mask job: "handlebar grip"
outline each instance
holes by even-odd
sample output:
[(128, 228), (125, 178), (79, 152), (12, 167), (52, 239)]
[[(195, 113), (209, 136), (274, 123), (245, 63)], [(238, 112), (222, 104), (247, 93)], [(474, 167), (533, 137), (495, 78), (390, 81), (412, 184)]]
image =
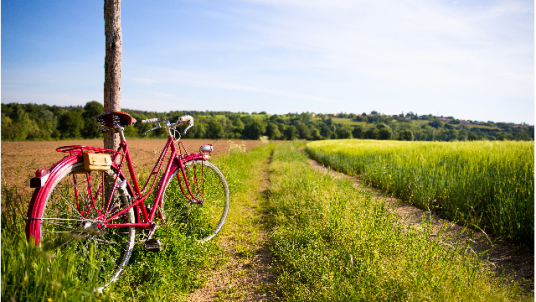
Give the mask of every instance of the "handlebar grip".
[(179, 123), (183, 123), (188, 121), (189, 123), (188, 127), (186, 129), (185, 128), (183, 133), (186, 134), (187, 130), (193, 126), (194, 124), (194, 120), (192, 116), (188, 115), (183, 115), (185, 116), (179, 117), (178, 122)]
[(150, 119), (142, 120), (141, 123), (143, 124), (150, 123), (154, 123), (159, 121), (161, 119), (157, 118), (152, 118)]
[(193, 122), (193, 117), (189, 115), (185, 115), (180, 117), (179, 117), (178, 121), (181, 123), (188, 121), (191, 123)]

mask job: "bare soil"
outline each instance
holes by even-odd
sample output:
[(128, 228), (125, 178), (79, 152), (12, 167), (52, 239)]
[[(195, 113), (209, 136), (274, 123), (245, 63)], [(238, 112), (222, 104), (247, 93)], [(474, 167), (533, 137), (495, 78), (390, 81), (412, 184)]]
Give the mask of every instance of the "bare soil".
[[(48, 168), (69, 153), (56, 152), (56, 148), (61, 146), (78, 145), (83, 145), (103, 148), (103, 140), (71, 140), (69, 141), (16, 142), (1, 142), (1, 163), (2, 185), (18, 185), (18, 192), (24, 194), (33, 192), (29, 187), (29, 179), (34, 176), (36, 170), (42, 168)], [(153, 140), (145, 139), (128, 140), (128, 146), (136, 173), (146, 170), (150, 172), (164, 147), (166, 143), (166, 139), (159, 139)], [(230, 141), (224, 140), (188, 140), (181, 140), (184, 144), (188, 152), (193, 153), (198, 152), (200, 146), (207, 144), (213, 144), (214, 150), (211, 155), (215, 157), (228, 151), (230, 147)], [(236, 145), (241, 146), (249, 150), (258, 145), (260, 141), (231, 141)]]
[(425, 223), (431, 223), (436, 236), (438, 231), (447, 232), (450, 238), (457, 238), (456, 242), (445, 242), (445, 244), (461, 244), (469, 242), (466, 251), (482, 257), (485, 265), (489, 267), (496, 276), (506, 275), (507, 281), (518, 281), (526, 292), (534, 292), (534, 251), (528, 248), (520, 248), (507, 242), (501, 242), (478, 231), (461, 226), (446, 219), (442, 218), (440, 214), (422, 210), (400, 199), (394, 198), (385, 192), (372, 188), (368, 188), (364, 185), (359, 176), (354, 177), (329, 169), (313, 159), (308, 159), (309, 164), (316, 169), (330, 174), (336, 178), (346, 178), (355, 181), (355, 187), (365, 187), (373, 193), (376, 199), (385, 200), (390, 206), (391, 210), (400, 216), (400, 222), (408, 226), (416, 228), (422, 228)]

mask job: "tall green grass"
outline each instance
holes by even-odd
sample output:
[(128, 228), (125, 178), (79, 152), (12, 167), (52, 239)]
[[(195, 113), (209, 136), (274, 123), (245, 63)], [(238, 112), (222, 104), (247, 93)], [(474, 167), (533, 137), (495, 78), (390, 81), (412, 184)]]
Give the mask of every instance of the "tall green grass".
[(78, 255), (71, 253), (44, 251), (32, 244), (27, 243), (24, 230), (26, 213), (27, 201), (30, 197), (20, 193), (17, 186), (11, 186), (4, 184), (2, 188), (1, 239), (1, 269), (2, 279), (1, 283), (2, 293), (2, 300), (27, 301), (78, 301), (109, 300), (109, 294), (100, 295), (92, 290), (98, 285), (96, 275), (84, 276), (85, 282), (81, 282), (76, 270), (76, 265), (80, 260)]
[[(47, 251), (26, 242), (24, 227), (28, 201), (31, 197), (19, 193), (17, 188), (4, 185), (2, 189), (2, 228), (1, 239), (2, 299), (22, 301), (66, 301), (185, 301), (190, 292), (205, 285), (208, 276), (204, 272), (222, 264), (223, 253), (214, 240), (204, 244), (199, 244), (194, 237), (180, 229), (162, 226), (158, 228), (153, 238), (158, 238), (164, 247), (157, 253), (146, 251), (142, 242), (136, 244), (131, 258), (118, 281), (114, 283), (100, 295), (93, 290), (99, 285), (96, 276), (80, 276), (76, 270), (77, 254), (66, 255), (59, 251)], [(247, 184), (251, 173), (250, 169), (259, 159), (265, 162), (267, 155), (266, 150), (259, 148), (252, 152), (234, 152), (218, 157), (214, 162), (226, 176), (231, 193), (231, 204), (233, 200), (233, 193), (252, 190)]]
[(308, 144), (307, 151), (312, 157), (333, 168), (351, 175), (362, 174), (364, 179), (373, 185), (391, 192), (396, 196), (427, 209), (439, 210), (448, 217), (459, 222), (477, 226), (498, 237), (533, 246), (534, 240), (534, 142), (492, 142), (488, 141), (468, 142), (413, 142), (354, 140), (312, 142)]
[(492, 273), (483, 267), (478, 258), (466, 253), (463, 242), (455, 243), (457, 238), (449, 238), (441, 232), (432, 235), (432, 228), (425, 225), (423, 230), (409, 228), (398, 222), (397, 216), (389, 211), (383, 201), (373, 199), (371, 194), (364, 190), (354, 188), (352, 182), (342, 179), (335, 179), (328, 175), (311, 169), (307, 164), (305, 155), (300, 154), (295, 145), (281, 144), (275, 150), (270, 167), (270, 185), (268, 199), (270, 206), (270, 221), (274, 270), (278, 276), (274, 286), (283, 301), (513, 301), (524, 301), (533, 299), (521, 295), (516, 287), (493, 278)]

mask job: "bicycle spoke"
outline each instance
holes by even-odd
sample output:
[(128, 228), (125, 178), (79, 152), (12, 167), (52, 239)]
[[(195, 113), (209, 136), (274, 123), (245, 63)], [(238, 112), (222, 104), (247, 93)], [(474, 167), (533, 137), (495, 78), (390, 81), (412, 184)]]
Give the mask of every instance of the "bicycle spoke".
[[(61, 229), (71, 229), (69, 230), (74, 231), (77, 229), (69, 226), (71, 225), (59, 224), (54, 224), (61, 227), (63, 228)], [(46, 231), (45, 229), (44, 233), (56, 233), (56, 231)]]
[[(196, 160), (196, 161), (187, 162), (185, 172), (186, 179), (182, 179), (176, 178), (177, 173), (182, 173), (178, 168), (170, 178), (177, 181), (168, 181), (164, 195), (162, 205), (164, 215), (165, 223), (179, 227), (188, 234), (196, 236), (201, 241), (207, 241), (214, 237), (220, 230), (226, 218), (229, 204), (229, 194), (225, 179), (217, 167), (207, 161)], [(203, 201), (202, 205), (197, 204), (196, 200)], [(194, 196), (189, 196), (190, 191)]]
[[(75, 172), (83, 169), (83, 163), (79, 162), (68, 168), (61, 174), (57, 175), (49, 194), (44, 201), (42, 218), (27, 221), (39, 225), (40, 242), (46, 250), (60, 250), (59, 255), (77, 261), (76, 269), (80, 272), (79, 279), (84, 282), (93, 276), (98, 277), (97, 282), (101, 285), (109, 283), (121, 270), (121, 266), (127, 262), (135, 242), (134, 229), (124, 232), (114, 228), (98, 228), (98, 224), (107, 213), (103, 210), (101, 215), (93, 205), (101, 207), (106, 205), (99, 193), (104, 191), (104, 183), (100, 180), (114, 179), (117, 174), (112, 170), (108, 171), (90, 172), (83, 177), (73, 177)], [(111, 197), (109, 208), (116, 212), (121, 210), (129, 201), (129, 192), (124, 189), (117, 189), (118, 191), (106, 197)], [(134, 210), (131, 208), (112, 222), (117, 223), (135, 223)], [(98, 270), (94, 273), (90, 273), (91, 270)]]
[[(79, 211), (74, 208), (73, 207), (71, 201), (62, 194), (59, 194), (62, 199), (63, 197), (63, 199), (67, 205), (71, 208), (73, 213), (79, 213)], [(56, 205), (62, 206), (62, 204), (58, 202), (55, 202)]]

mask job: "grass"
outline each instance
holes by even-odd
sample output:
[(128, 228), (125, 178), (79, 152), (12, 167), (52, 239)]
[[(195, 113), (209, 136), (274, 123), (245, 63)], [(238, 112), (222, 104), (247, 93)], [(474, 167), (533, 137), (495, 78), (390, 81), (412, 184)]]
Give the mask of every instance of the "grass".
[[(261, 119), (268, 118), (272, 115), (266, 114), (241, 114), (240, 117), (249, 116), (254, 119)], [(215, 115), (214, 118), (219, 119), (227, 119), (227, 116), (222, 114), (220, 115)], [(212, 118), (212, 115), (198, 115), (197, 118)]]
[(297, 151), (297, 145), (281, 144), (275, 150), (270, 167), (270, 185), (269, 193), (271, 237), (274, 260), (273, 266), (277, 279), (274, 286), (283, 301), (488, 301), (525, 301), (533, 298), (521, 295), (517, 287), (492, 277), (492, 273), (483, 267), (478, 258), (465, 253), (465, 246), (463, 242), (456, 243), (456, 238), (449, 238), (442, 232), (433, 235), (431, 228), (426, 226), (421, 230), (406, 227), (399, 222), (397, 216), (389, 211), (384, 202), (375, 199), (363, 189), (356, 189), (350, 181), (333, 178), (326, 174), (311, 169), (306, 162), (306, 156)]
[[(234, 258), (230, 268), (235, 279), (245, 278), (246, 275), (252, 273), (247, 271), (247, 266), (242, 270), (235, 270), (234, 266), (248, 262), (259, 253), (264, 243), (264, 239), (260, 232), (264, 230), (263, 219), (264, 212), (263, 197), (259, 189), (263, 185), (265, 169), (274, 146), (273, 144), (263, 144), (248, 152), (242, 152), (242, 155), (227, 159), (226, 164), (233, 167), (233, 174), (227, 178), (236, 183), (229, 214), (224, 228), (215, 240), (217, 244), (225, 248), (228, 252), (225, 256), (226, 261), (231, 261), (230, 257)], [(244, 295), (244, 289), (240, 282), (229, 281), (229, 287), (218, 292), (218, 301), (236, 300)], [(249, 290), (258, 291), (269, 291), (269, 288), (260, 287)]]
[[(114, 283), (101, 295), (94, 291), (99, 282), (96, 276), (85, 276), (81, 279), (76, 270), (77, 254), (64, 254), (60, 251), (45, 252), (40, 248), (26, 242), (24, 227), (29, 196), (19, 193), (16, 186), (3, 185), (2, 190), (2, 231), (1, 235), (2, 245), (2, 298), (20, 301), (33, 301), (37, 299), (57, 301), (185, 301), (190, 292), (205, 285), (208, 271), (220, 266), (226, 257), (215, 241), (199, 245), (195, 239), (176, 228), (160, 226), (154, 236), (162, 242), (163, 248), (157, 253), (145, 251), (142, 242), (135, 245), (132, 257), (118, 281)], [(270, 152), (261, 150), (247, 153), (240, 152), (241, 148), (236, 148), (233, 152), (219, 157), (214, 162), (226, 176), (231, 192), (231, 205), (236, 197), (246, 200), (252, 186), (250, 178), (255, 171), (247, 168), (264, 163)], [(233, 217), (239, 217), (231, 212), (222, 232), (233, 229)], [(254, 252), (247, 243), (242, 244), (244, 257), (250, 257)], [(255, 219), (249, 223), (255, 225)], [(230, 211), (237, 209), (233, 206)]]
[[(419, 230), (402, 225), (381, 200), (373, 199), (371, 194), (363, 189), (356, 189), (350, 181), (336, 179), (308, 167), (305, 155), (296, 150), (305, 142), (294, 142), (275, 145), (266, 145), (245, 153), (239, 148), (227, 155), (219, 157), (215, 163), (225, 173), (231, 192), (231, 209), (225, 225), (218, 237), (207, 244), (199, 244), (189, 236), (172, 228), (159, 228), (155, 236), (162, 241), (164, 248), (160, 253), (146, 252), (140, 243), (136, 245), (134, 254), (120, 279), (101, 295), (94, 292), (95, 285), (90, 275), (87, 282), (81, 284), (75, 269), (76, 255), (46, 254), (39, 248), (27, 243), (24, 234), (24, 220), (26, 209), (22, 206), (29, 197), (19, 194), (16, 187), (2, 186), (2, 298), (20, 301), (32, 301), (36, 299), (58, 301), (185, 301), (191, 292), (206, 285), (209, 275), (230, 259), (220, 246), (231, 244), (239, 261), (246, 261), (258, 253), (262, 241), (260, 232), (268, 227), (273, 258), (272, 268), (278, 279), (272, 284), (260, 284), (256, 291), (276, 291), (282, 301), (446, 301), (518, 301), (533, 300), (532, 294), (523, 295), (515, 284), (493, 276), (478, 259), (465, 252), (467, 245), (441, 231), (436, 233), (426, 226)], [(239, 288), (231, 286), (218, 292), (217, 299), (221, 301), (238, 299), (246, 293)], [(274, 149), (270, 166), (270, 186), (264, 195), (259, 192), (259, 185), (264, 180), (263, 168)], [(232, 278), (239, 278), (248, 272), (237, 270)], [(267, 215), (267, 224), (263, 225), (262, 215)]]
[[(349, 126), (358, 125), (365, 125), (368, 123), (364, 122), (360, 122), (353, 120), (349, 118), (345, 118), (331, 117), (333, 123), (345, 125)], [(322, 120), (322, 118), (317, 116), (312, 118), (313, 121), (318, 121)]]
[(534, 234), (534, 142), (492, 142), (488, 141), (468, 142), (409, 142), (356, 140), (309, 142), (307, 149), (311, 156), (335, 169), (351, 175), (362, 174), (364, 179), (373, 185), (389, 191), (394, 195), (426, 209), (439, 210), (448, 217), (458, 222), (479, 227), (497, 237), (532, 246)]
[(109, 295), (99, 295), (93, 291), (97, 284), (96, 276), (85, 276), (85, 282), (81, 282), (76, 271), (76, 264), (80, 260), (75, 253), (64, 254), (60, 252), (55, 253), (45, 252), (33, 245), (27, 243), (24, 231), (26, 212), (25, 205), (30, 197), (19, 193), (17, 186), (9, 186), (5, 184), (2, 187), (2, 221), (1, 236), (2, 244), (1, 253), (2, 295), (3, 299), (9, 299), (19, 301), (35, 301), (38, 297), (44, 301), (65, 301), (69, 300), (76, 301), (109, 300)]

